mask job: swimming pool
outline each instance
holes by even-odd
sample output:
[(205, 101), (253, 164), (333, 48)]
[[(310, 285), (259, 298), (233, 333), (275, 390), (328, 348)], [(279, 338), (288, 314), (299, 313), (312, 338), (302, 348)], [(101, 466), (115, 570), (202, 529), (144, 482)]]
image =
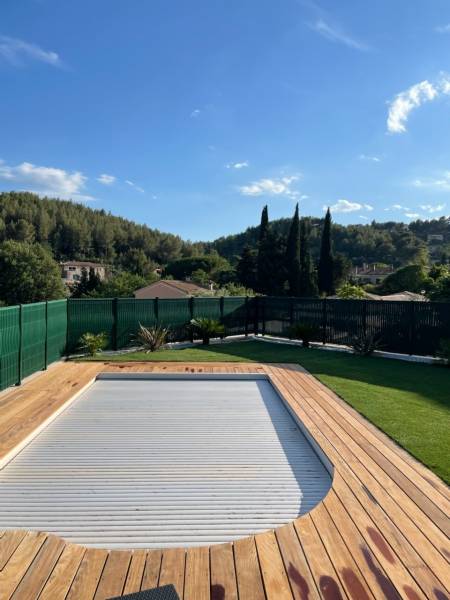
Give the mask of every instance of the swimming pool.
[(191, 546), (225, 542), (277, 527), (311, 510), (326, 494), (331, 486), (332, 467), (298, 422), (294, 421), (284, 402), (265, 375), (247, 374), (195, 374), (103, 373), (0, 471), (0, 529), (45, 530), (71, 541), (95, 547), (116, 548)]

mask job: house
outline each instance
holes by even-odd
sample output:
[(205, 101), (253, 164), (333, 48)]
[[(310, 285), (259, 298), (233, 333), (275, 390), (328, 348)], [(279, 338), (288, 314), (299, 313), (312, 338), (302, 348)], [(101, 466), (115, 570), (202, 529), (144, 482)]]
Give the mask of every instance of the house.
[(355, 267), (352, 273), (352, 278), (359, 284), (380, 284), (386, 277), (394, 272), (393, 265), (383, 265), (375, 263), (369, 264), (364, 263), (362, 267)]
[(135, 291), (133, 296), (137, 299), (164, 298), (182, 298), (205, 293), (206, 289), (192, 282), (177, 280), (159, 280)]
[(73, 285), (80, 281), (83, 270), (86, 270), (88, 274), (92, 268), (101, 281), (107, 277), (107, 267), (101, 264), (87, 261), (69, 261), (61, 263), (61, 275), (63, 283), (69, 286)]

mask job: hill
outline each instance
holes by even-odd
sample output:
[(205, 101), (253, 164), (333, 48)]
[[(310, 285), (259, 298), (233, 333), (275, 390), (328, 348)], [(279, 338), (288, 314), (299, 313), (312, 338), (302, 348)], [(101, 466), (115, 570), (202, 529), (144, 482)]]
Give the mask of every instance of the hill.
[(144, 274), (150, 271), (157, 265), (165, 264), (169, 261), (203, 251), (203, 246), (184, 241), (178, 236), (160, 231), (108, 213), (103, 210), (95, 210), (84, 205), (71, 202), (40, 197), (34, 194), (25, 192), (0, 193), (0, 241), (11, 239), (18, 241), (37, 242), (50, 249), (56, 260), (88, 260), (101, 261), (127, 270)]
[[(450, 259), (450, 217), (441, 218), (427, 221), (415, 221), (408, 225), (391, 221), (383, 223), (374, 222), (363, 225), (342, 225), (333, 223), (333, 236), (334, 251), (345, 256), (355, 265), (361, 265), (365, 262), (378, 262), (391, 264), (397, 267), (410, 263), (426, 261), (429, 251), (433, 260)], [(204, 246), (213, 249), (233, 263), (247, 245), (256, 249), (259, 227), (250, 227), (244, 232), (219, 238), (210, 244)], [(314, 258), (318, 258), (323, 219), (307, 218), (311, 233), (311, 251)], [(272, 230), (285, 239), (289, 228), (290, 219), (280, 219), (271, 222)], [(443, 235), (443, 240), (431, 244), (427, 242), (429, 235)]]

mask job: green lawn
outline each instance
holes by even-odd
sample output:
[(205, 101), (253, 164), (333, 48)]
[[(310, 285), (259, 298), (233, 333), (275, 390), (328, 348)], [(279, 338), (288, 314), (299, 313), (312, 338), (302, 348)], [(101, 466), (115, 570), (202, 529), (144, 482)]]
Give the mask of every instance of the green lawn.
[(164, 350), (151, 354), (137, 353), (98, 357), (102, 360), (127, 361), (133, 360), (156, 361), (181, 361), (279, 362), (300, 364), (326, 384), (356, 409), (448, 483), (450, 483), (450, 368), (379, 358), (363, 358), (337, 352), (301, 348), (271, 343), (250, 341), (176, 350)]

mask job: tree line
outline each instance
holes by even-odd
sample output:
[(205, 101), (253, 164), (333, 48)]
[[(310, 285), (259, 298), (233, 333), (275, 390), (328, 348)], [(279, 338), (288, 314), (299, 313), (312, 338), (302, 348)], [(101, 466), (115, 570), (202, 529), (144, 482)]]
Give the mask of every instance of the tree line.
[(333, 254), (332, 237), (332, 224), (330, 210), (327, 211), (322, 227), (320, 253), (317, 263), (312, 259), (310, 247), (311, 226), (308, 220), (299, 218), (299, 208), (297, 204), (287, 232), (287, 236), (283, 237), (269, 222), (268, 207), (263, 207), (256, 248), (247, 245), (243, 248), (242, 255), (237, 264), (236, 271), (238, 280), (244, 285), (262, 294), (276, 296), (288, 295), (299, 297), (311, 297), (320, 294), (331, 295), (345, 276), (349, 266), (344, 259)]

